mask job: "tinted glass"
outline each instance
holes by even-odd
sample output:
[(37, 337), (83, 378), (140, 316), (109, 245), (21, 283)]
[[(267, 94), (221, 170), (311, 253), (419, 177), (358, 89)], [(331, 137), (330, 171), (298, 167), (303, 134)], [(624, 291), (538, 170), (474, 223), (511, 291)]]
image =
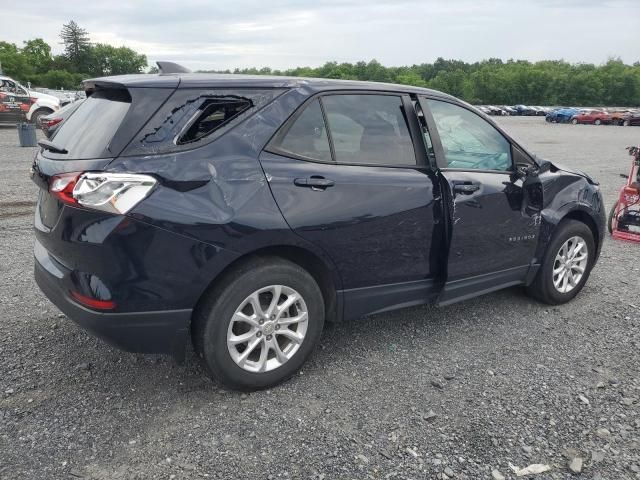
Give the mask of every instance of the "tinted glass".
[(415, 165), (416, 161), (413, 146), (404, 113), (401, 97), (388, 95), (333, 95), (322, 98), (334, 148), (336, 161), (343, 163), (395, 165)]
[(295, 121), (286, 133), (284, 137), (278, 146), (279, 149), (300, 156), (316, 160), (325, 161), (332, 161), (323, 115), (318, 101), (316, 100), (307, 106), (300, 116)]
[(435, 120), (436, 125), (444, 150), (447, 163), (450, 168), (510, 171), (512, 165), (510, 144), (494, 127), (479, 116), (464, 108), (445, 102), (429, 100), (427, 102)]
[(84, 101), (78, 108), (62, 125), (55, 136), (54, 142), (56, 146), (68, 150), (63, 159), (88, 159), (109, 157), (108, 147), (129, 109), (131, 100), (127, 91), (111, 90), (96, 92)]

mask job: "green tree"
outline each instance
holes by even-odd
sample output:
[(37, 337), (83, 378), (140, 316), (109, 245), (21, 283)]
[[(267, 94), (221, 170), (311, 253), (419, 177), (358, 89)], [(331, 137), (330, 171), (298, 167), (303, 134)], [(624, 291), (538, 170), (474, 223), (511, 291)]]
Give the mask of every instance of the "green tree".
[(147, 65), (147, 59), (145, 55), (139, 54), (133, 50), (127, 47), (116, 47), (105, 44), (96, 44), (90, 49), (91, 58), (88, 73), (93, 76), (117, 75), (135, 73), (141, 73)]
[(81, 88), (81, 83), (84, 77), (82, 74), (74, 73), (64, 70), (51, 70), (43, 74), (38, 76), (36, 80), (38, 85), (41, 86), (54, 89), (62, 89), (73, 90)]
[(21, 50), (22, 54), (32, 67), (35, 73), (43, 73), (50, 69), (52, 60), (51, 53), (51, 48), (42, 38), (35, 38), (37, 39), (28, 40), (23, 42), (24, 45)]
[(12, 77), (20, 81), (26, 81), (26, 79), (33, 71), (26, 58), (22, 54), (15, 44), (2, 41), (0, 41), (0, 64), (2, 67), (2, 73)]
[(87, 72), (90, 66), (91, 50), (91, 45), (89, 35), (87, 31), (79, 26), (75, 21), (72, 20), (68, 23), (63, 25), (60, 36), (65, 47), (65, 56), (74, 72)]

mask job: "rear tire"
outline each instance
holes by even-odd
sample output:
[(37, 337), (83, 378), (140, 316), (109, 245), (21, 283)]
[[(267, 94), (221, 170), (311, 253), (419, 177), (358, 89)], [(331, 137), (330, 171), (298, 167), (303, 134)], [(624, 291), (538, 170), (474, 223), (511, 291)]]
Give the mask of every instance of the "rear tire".
[[(564, 220), (559, 224), (546, 252), (542, 263), (534, 281), (527, 289), (528, 294), (542, 302), (553, 305), (563, 304), (571, 300), (581, 291), (589, 276), (595, 256), (595, 244), (592, 232), (584, 223), (574, 220)], [(575, 285), (570, 281), (564, 282), (565, 277), (575, 280)], [(561, 259), (564, 248), (566, 262)], [(572, 257), (572, 244), (575, 249), (574, 257)], [(559, 287), (555, 284), (559, 280)], [(583, 260), (582, 255), (587, 255)], [(564, 270), (565, 276), (561, 275)]]
[(577, 125), (579, 123), (577, 119), (576, 120), (575, 118), (571, 120), (571, 122), (573, 125)]
[(617, 201), (612, 207), (609, 214), (607, 223), (609, 234), (613, 234), (613, 222), (617, 205)]
[[(321, 290), (311, 275), (297, 264), (275, 257), (257, 257), (242, 265), (221, 280), (219, 285), (211, 290), (195, 313), (192, 334), (195, 351), (202, 360), (209, 373), (229, 388), (248, 391), (271, 387), (285, 381), (297, 372), (312, 352), (319, 340), (325, 320), (324, 302)], [(278, 299), (272, 303), (277, 291)], [(285, 302), (293, 302), (288, 308)], [(295, 320), (306, 316), (305, 320)]]
[(631, 124), (630, 120), (625, 120), (622, 122), (622, 126), (630, 126)]
[(595, 125), (601, 125), (602, 123), (603, 122), (599, 119), (596, 119), (594, 122)]
[(41, 118), (54, 112), (52, 110), (44, 109), (39, 109), (34, 112), (31, 118), (31, 122), (35, 124), (36, 128), (41, 128)]

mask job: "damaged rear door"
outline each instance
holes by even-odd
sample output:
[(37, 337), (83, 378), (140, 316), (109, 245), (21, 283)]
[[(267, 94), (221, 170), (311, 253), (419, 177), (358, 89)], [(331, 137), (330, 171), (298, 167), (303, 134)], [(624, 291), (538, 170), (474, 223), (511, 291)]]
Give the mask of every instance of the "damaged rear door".
[(311, 99), (285, 124), (260, 157), (274, 196), (288, 224), (299, 235), (322, 249), (332, 258), (342, 278), (343, 289), (337, 293), (344, 299), (344, 316), (349, 319), (395, 307), (427, 303), (440, 291), (440, 258), (442, 233), (439, 184), (433, 169), (426, 164), (424, 146), (410, 97), (399, 93), (352, 91), (348, 92), (327, 92)]
[(422, 97), (420, 101), (434, 145), (434, 151), (443, 180), (449, 223), (449, 245), (446, 283), (439, 299), (439, 304), (447, 304), (511, 285), (521, 284), (525, 279), (533, 261), (539, 233), (542, 196), (539, 185), (533, 177), (527, 178), (518, 168), (518, 163), (526, 160), (526, 155), (494, 126), (471, 109), (445, 100)]

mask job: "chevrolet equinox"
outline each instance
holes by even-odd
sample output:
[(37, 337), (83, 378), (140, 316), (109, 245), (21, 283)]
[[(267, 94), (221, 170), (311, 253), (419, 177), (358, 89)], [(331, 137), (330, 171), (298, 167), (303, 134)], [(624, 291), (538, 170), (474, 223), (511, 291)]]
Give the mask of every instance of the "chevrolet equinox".
[(313, 351), (326, 321), (340, 322), (366, 315), (424, 303), (444, 305), (519, 284), (534, 298), (553, 305), (569, 301), (582, 289), (600, 253), (605, 221), (599, 184), (585, 174), (536, 157), (477, 109), (447, 94), (416, 87), (365, 82), (259, 76), (195, 74), (166, 61), (158, 74), (117, 76), (84, 81), (87, 99), (50, 140), (42, 140), (32, 168), (32, 178), (40, 187), (35, 219), (35, 278), (43, 293), (72, 320), (111, 344), (131, 352), (170, 354), (181, 360), (190, 341), (209, 373), (231, 388), (250, 390), (274, 385), (294, 375)]

